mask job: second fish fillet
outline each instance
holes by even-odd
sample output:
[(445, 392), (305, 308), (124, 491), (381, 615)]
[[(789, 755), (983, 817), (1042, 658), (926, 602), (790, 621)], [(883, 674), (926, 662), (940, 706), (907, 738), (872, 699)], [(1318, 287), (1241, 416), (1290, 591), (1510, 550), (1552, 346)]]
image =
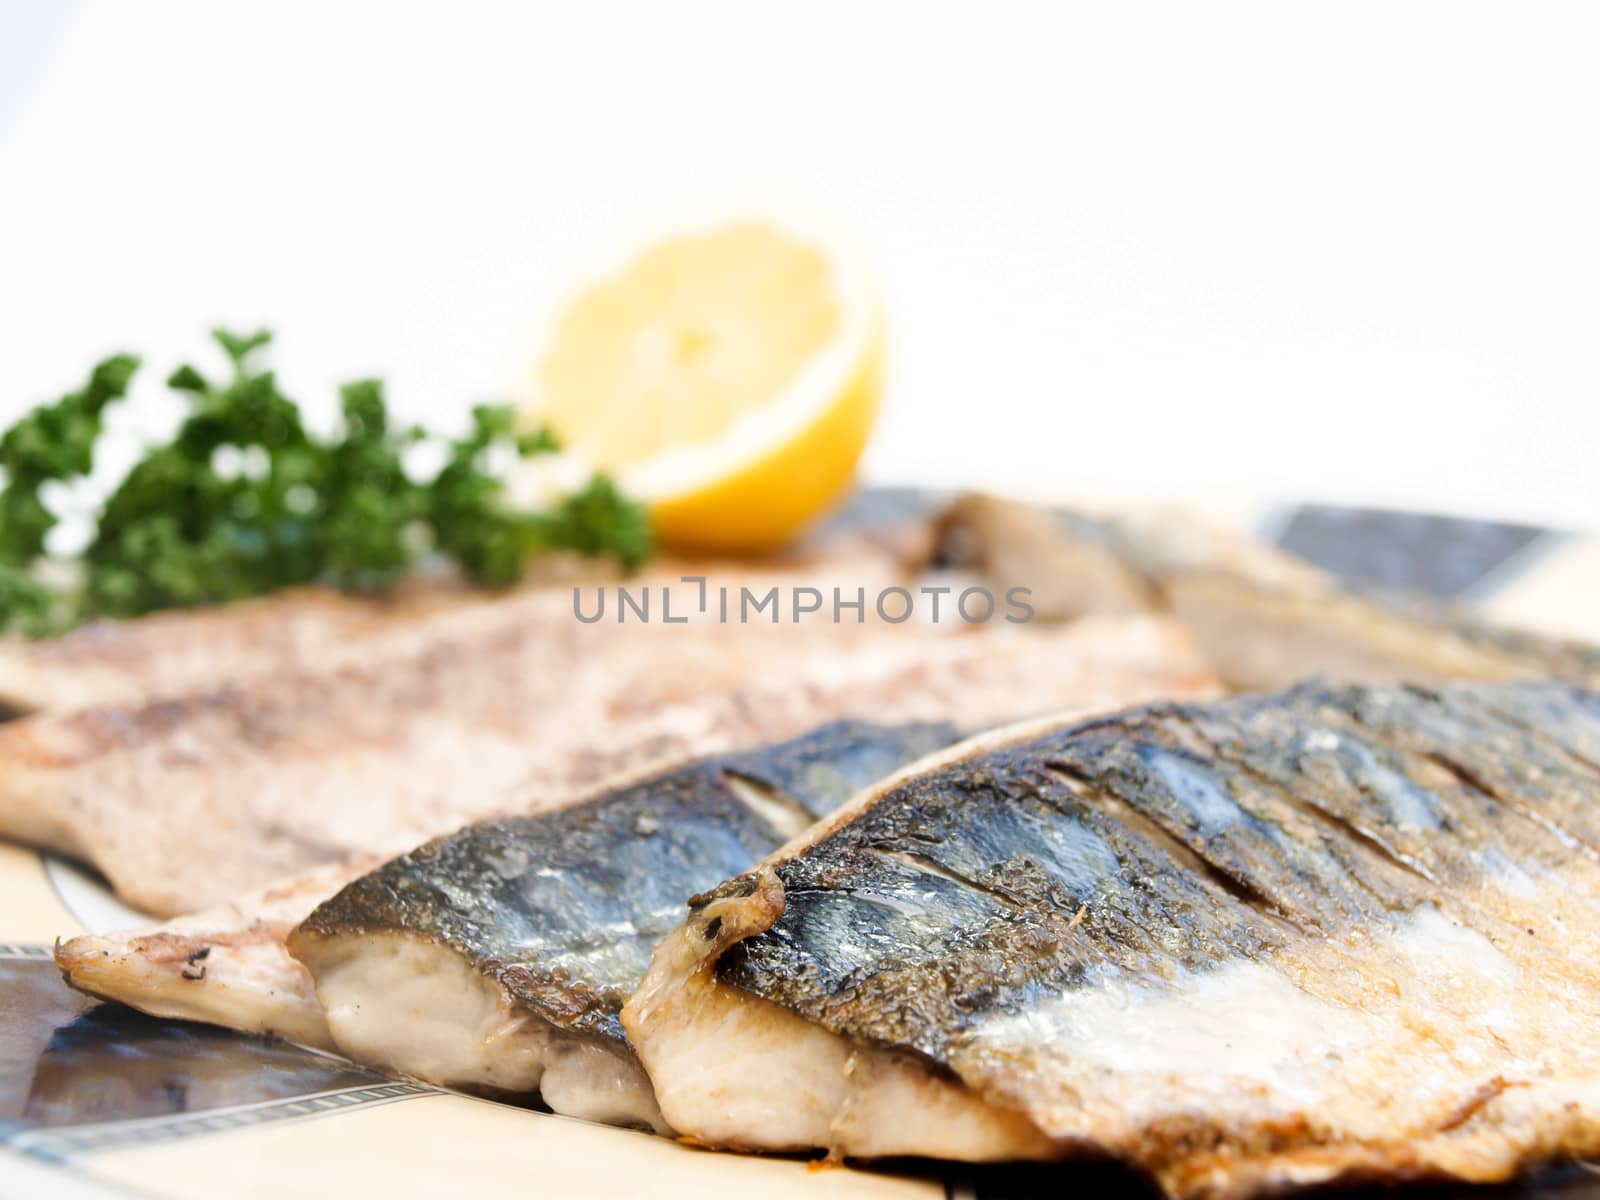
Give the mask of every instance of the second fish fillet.
[(890, 725), (835, 723), (791, 741), (693, 763), (561, 812), (479, 823), (392, 861), (343, 888), (289, 935), (288, 948), (310, 970), (336, 1046), (356, 1062), (439, 1084), (513, 1094), (538, 1094), (554, 1111), (609, 1123), (665, 1129), (648, 1083), (626, 1042), (616, 1014), (645, 971), (656, 942), (677, 923), (686, 897), (753, 863), (875, 780), (959, 737), (947, 724)]

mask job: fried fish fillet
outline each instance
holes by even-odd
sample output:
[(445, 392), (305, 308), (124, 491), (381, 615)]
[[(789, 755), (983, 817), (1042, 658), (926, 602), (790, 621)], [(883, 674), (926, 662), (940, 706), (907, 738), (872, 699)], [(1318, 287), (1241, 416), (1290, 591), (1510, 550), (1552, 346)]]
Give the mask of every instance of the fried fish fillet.
[[(328, 669), (291, 671), (172, 699), (34, 716), (0, 726), (0, 833), (86, 860), (100, 869), (127, 902), (161, 915), (193, 911), (298, 869), (360, 852), (397, 853), (479, 816), (527, 807), (505, 798), (519, 786), (549, 805), (564, 803), (619, 772), (633, 772), (675, 757), (796, 732), (834, 714), (829, 697), (848, 708), (853, 680), (909, 671), (923, 648), (935, 664), (962, 656), (947, 629), (804, 624), (585, 624), (575, 618), (572, 592), (539, 590), (441, 612)], [(880, 586), (899, 578), (882, 563), (848, 572), (862, 586)], [(810, 571), (742, 577), (754, 585), (812, 582)], [(694, 585), (678, 585), (679, 611), (692, 611)]]
[[(859, 655), (847, 675), (834, 673), (756, 679), (717, 700), (708, 725), (681, 725), (676, 760), (693, 756), (695, 744), (722, 740), (733, 746), (757, 746), (788, 725), (797, 734), (820, 722), (851, 716), (885, 722), (943, 721), (953, 714), (964, 723), (981, 728), (1029, 711), (1102, 711), (1163, 696), (1202, 697), (1217, 695), (1218, 687), (1177, 627), (1160, 618), (1136, 617), (1117, 620), (1092, 620), (1028, 631), (992, 630), (939, 640), (915, 639), (904, 655)], [(262, 892), (150, 929), (71, 939), (57, 948), (57, 961), (70, 985), (159, 1015), (191, 1018), (254, 1032), (272, 1032), (324, 1048), (333, 1044), (308, 974), (284, 947), (284, 936), (316, 907), (373, 865), (366, 859), (280, 880)], [(503, 799), (507, 810), (522, 802), (524, 816), (548, 811), (581, 797), (526, 791)]]
[(1240, 691), (1279, 688), (1316, 674), (1372, 682), (1526, 679), (1552, 677), (1587, 685), (1600, 684), (1600, 648), (1506, 628), (1484, 621), (1467, 609), (1432, 597), (1340, 582), (1324, 572), (1260, 543), (1225, 535), (1175, 512), (1104, 517), (1042, 508), (979, 494), (958, 500), (940, 520), (939, 552), (945, 562), (977, 571), (1000, 583), (1032, 587), (1030, 602), (1041, 616), (1070, 618), (1089, 612), (1167, 611), (1184, 623), (1224, 680)]
[(755, 869), (692, 901), (689, 920), (665, 940), (621, 1017), (671, 1126), (709, 1145), (870, 1157), (906, 1154), (977, 1160), (1112, 1156), (1148, 1173), (1173, 1196), (1243, 1196), (1351, 1178), (1499, 1180), (1534, 1162), (1600, 1148), (1600, 695), (1549, 682), (1417, 687), (1304, 685), (1288, 692), (1206, 705), (1160, 704), (1089, 722), (1035, 722), (959, 746), (875, 786)]
[[(388, 599), (346, 597), (313, 589), (222, 608), (164, 614), (26, 647), (33, 664), (56, 662), (68, 679), (75, 664), (91, 687), (115, 671), (140, 699), (35, 715), (0, 726), (0, 833), (98, 866), (128, 903), (161, 915), (192, 912), (313, 865), (355, 854), (395, 854), (480, 816), (567, 803), (595, 785), (680, 758), (794, 733), (838, 714), (825, 700), (858, 676), (877, 678), (885, 655), (905, 666), (927, 640), (960, 630), (897, 630), (875, 619), (824, 626), (830, 612), (798, 618), (773, 606), (749, 621), (717, 625), (696, 574), (734, 590), (790, 595), (802, 587), (867, 593), (901, 584), (928, 552), (933, 529), (925, 514), (880, 513), (867, 506), (856, 523), (739, 570), (663, 560), (627, 587), (655, 601), (655, 624), (620, 620), (620, 591), (592, 561), (542, 560), (538, 576), (517, 592), (495, 594), (438, 581), (412, 583)], [(613, 593), (606, 621), (580, 622), (574, 586), (548, 586), (558, 578), (582, 585), (590, 606), (601, 590)], [(205, 685), (166, 695), (185, 678)], [(793, 669), (787, 692), (777, 678)]]
[(938, 722), (891, 726), (841, 721), (785, 743), (704, 759), (556, 813), (480, 823), (422, 846), (353, 882), (315, 910), (288, 938), (289, 950), (310, 970), (335, 1043), (347, 1058), (436, 1084), (517, 1094), (538, 1094), (556, 1112), (605, 1122), (664, 1129), (647, 1080), (627, 1044), (616, 1015), (646, 969), (656, 942), (678, 922), (684, 898), (747, 867), (871, 782), (959, 738), (955, 727)]

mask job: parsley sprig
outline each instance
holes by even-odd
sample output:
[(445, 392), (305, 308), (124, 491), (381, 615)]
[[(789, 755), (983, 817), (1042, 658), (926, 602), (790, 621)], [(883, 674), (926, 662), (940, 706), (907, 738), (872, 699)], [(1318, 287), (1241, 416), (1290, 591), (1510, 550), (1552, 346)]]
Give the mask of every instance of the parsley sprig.
[(510, 407), (479, 406), (466, 436), (444, 444), (445, 464), (431, 479), (416, 481), (404, 468), (408, 450), (432, 438), (423, 429), (393, 427), (380, 380), (360, 380), (341, 388), (342, 430), (325, 440), (306, 429), (297, 404), (282, 392), (274, 373), (257, 365), (270, 333), (241, 335), (219, 328), (213, 335), (227, 358), (228, 374), (215, 381), (190, 364), (178, 368), (166, 382), (187, 400), (188, 411), (170, 442), (151, 447), (101, 505), (93, 535), (81, 558), (80, 586), (51, 585), (41, 577), (47, 538), (58, 519), (43, 495), (51, 484), (66, 484), (91, 473), (107, 406), (124, 398), (140, 360), (123, 354), (97, 364), (83, 388), (29, 413), (0, 439), (0, 628), (41, 635), (93, 616), (127, 617), (165, 608), (233, 600), (315, 580), (360, 590), (384, 588), (430, 553), (450, 560), (470, 579), (497, 586), (516, 582), (530, 557), (555, 548), (614, 555), (631, 568), (650, 556), (652, 540), (647, 516), (602, 474), (548, 510), (512, 506), (496, 461), (555, 451), (558, 445), (548, 432), (519, 433)]

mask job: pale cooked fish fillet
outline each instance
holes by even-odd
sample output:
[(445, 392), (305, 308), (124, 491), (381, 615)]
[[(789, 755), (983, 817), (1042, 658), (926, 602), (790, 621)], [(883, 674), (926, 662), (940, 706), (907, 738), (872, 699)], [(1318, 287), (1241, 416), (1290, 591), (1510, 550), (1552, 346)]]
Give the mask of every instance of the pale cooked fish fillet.
[[(87, 666), (75, 639), (108, 641), (96, 658), (173, 683), (201, 673), (208, 658), (191, 656), (181, 668), (154, 667), (167, 650), (191, 641), (213, 653), (211, 684), (169, 697), (37, 714), (0, 726), (0, 834), (86, 860), (102, 870), (126, 901), (160, 915), (194, 911), (308, 866), (352, 854), (394, 854), (481, 815), (526, 809), (533, 800), (500, 801), (507, 790), (525, 784), (543, 805), (562, 804), (612, 776), (769, 735), (755, 720), (776, 720), (773, 737), (812, 725), (806, 687), (829, 692), (870, 666), (880, 643), (904, 658), (912, 642), (957, 630), (920, 630), (901, 640), (881, 624), (826, 626), (831, 610), (774, 626), (768, 615), (738, 622), (739, 588), (791, 597), (799, 586), (867, 593), (903, 583), (913, 564), (926, 559), (933, 529), (926, 517), (876, 513), (868, 506), (857, 526), (829, 531), (773, 559), (732, 569), (664, 559), (626, 585), (635, 598), (650, 593), (655, 623), (618, 622), (617, 584), (603, 582), (605, 565), (550, 556), (526, 588), (500, 595), (421, 580), (386, 600), (346, 598), (313, 589), (225, 608), (166, 614), (33, 646), (29, 653)], [(762, 711), (740, 715), (738, 687), (752, 675), (770, 678), (806, 663), (787, 697), (771, 685)], [(612, 593), (607, 621), (578, 621), (572, 581), (583, 586), (587, 613), (601, 588)], [(683, 574), (729, 588), (735, 600), (729, 625), (713, 626), (719, 604)], [(832, 650), (810, 670), (811, 647), (824, 641)], [(285, 669), (262, 675), (262, 662), (276, 653)], [(666, 590), (672, 590), (674, 623), (664, 622)]]
[[(288, 671), (236, 685), (146, 703), (39, 714), (0, 726), (0, 833), (92, 862), (128, 902), (161, 915), (192, 911), (304, 867), (359, 852), (396, 853), (471, 819), (506, 809), (505, 794), (523, 784), (548, 804), (563, 803), (614, 774), (768, 733), (795, 732), (813, 722), (807, 688), (834, 695), (883, 657), (906, 664), (924, 644), (959, 640), (951, 630), (846, 624), (713, 624), (706, 616), (688, 625), (577, 621), (570, 589), (529, 591), (439, 612), (326, 670)], [(820, 568), (869, 589), (899, 581), (897, 564), (869, 558), (737, 577), (755, 588), (821, 584)], [(678, 612), (692, 611), (697, 585), (678, 584)], [(743, 713), (740, 703), (760, 699), (762, 707)], [(753, 676), (767, 685), (740, 690)]]
[[(672, 757), (679, 760), (718, 746), (752, 746), (833, 719), (852, 717), (888, 722), (939, 721), (954, 715), (973, 727), (1007, 720), (1020, 712), (1060, 710), (1102, 711), (1163, 696), (1202, 697), (1218, 694), (1218, 686), (1178, 628), (1161, 618), (1136, 617), (1021, 630), (989, 630), (938, 640), (915, 639), (904, 654), (864, 654), (852, 660), (850, 672), (787, 678), (758, 677), (717, 700), (704, 714), (711, 724), (681, 727)], [(251, 1031), (270, 1030), (316, 1046), (332, 1044), (326, 1026), (308, 1005), (310, 978), (282, 945), (286, 931), (365, 869), (335, 866), (301, 878), (284, 878), (267, 890), (276, 897), (270, 916), (262, 916), (260, 897), (246, 897), (203, 914), (149, 929), (67, 941), (57, 952), (68, 982), (83, 990), (161, 1015), (177, 1015)], [(540, 791), (530, 785), (503, 801), (506, 811), (529, 814), (551, 810), (581, 797)], [(228, 972), (184, 973), (187, 956), (212, 944)], [(650, 774), (642, 763), (629, 778)]]
[(1147, 1172), (1174, 1196), (1245, 1196), (1346, 1179), (1504, 1179), (1527, 1164), (1600, 1148), (1600, 695), (1555, 682), (1421, 688), (1319, 685), (1207, 705), (1161, 704), (1087, 722), (1035, 722), (965, 744), (874, 787), (750, 872), (692, 901), (689, 920), (665, 940), (622, 1018), (671, 1126), (709, 1145), (858, 1156), (923, 1155), (976, 1160), (1112, 1156)]
[(1048, 509), (982, 495), (969, 495), (956, 502), (941, 519), (939, 554), (946, 563), (979, 572), (999, 586), (1031, 586), (1030, 602), (1041, 617), (1072, 618), (1087, 612), (1167, 611), (1184, 623), (1221, 676), (1239, 691), (1278, 688), (1316, 674), (1367, 682), (1432, 682), (1556, 677), (1587, 685), (1600, 684), (1600, 648), (1500, 627), (1481, 619), (1466, 608), (1427, 596), (1349, 584), (1263, 544), (1218, 532), (1178, 512), (1107, 516)]

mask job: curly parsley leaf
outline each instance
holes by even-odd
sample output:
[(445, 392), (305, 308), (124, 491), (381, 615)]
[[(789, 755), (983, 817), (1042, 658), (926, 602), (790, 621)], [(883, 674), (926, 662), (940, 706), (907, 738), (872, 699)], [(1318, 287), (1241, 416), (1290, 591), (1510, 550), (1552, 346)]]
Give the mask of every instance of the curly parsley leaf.
[(60, 615), (61, 602), (56, 592), (39, 581), (27, 571), (0, 563), (0, 614), (4, 614), (4, 620), (0, 622), (0, 630), (10, 627), (27, 636), (46, 636), (71, 623)]
[(307, 431), (296, 403), (282, 392), (274, 373), (256, 364), (272, 335), (217, 330), (212, 332), (228, 363), (229, 377), (217, 382), (193, 365), (181, 365), (166, 382), (188, 400), (188, 411), (169, 443), (151, 448), (104, 501), (92, 540), (84, 553), (82, 594), (64, 595), (39, 583), (33, 570), (55, 519), (39, 494), (45, 484), (88, 474), (106, 405), (123, 396), (139, 360), (121, 355), (101, 362), (84, 388), (30, 414), (0, 438), (0, 628), (39, 634), (78, 616), (131, 616), (163, 608), (229, 601), (315, 580), (359, 590), (389, 585), (430, 551), (452, 561), (469, 578), (495, 586), (514, 583), (531, 556), (556, 547), (616, 556), (632, 568), (651, 554), (651, 533), (646, 513), (601, 476), (548, 511), (518, 509), (508, 504), (503, 474), (515, 459), (558, 449), (548, 431), (518, 432), (510, 407), (474, 408), (469, 434), (447, 445), (445, 465), (430, 482), (414, 482), (404, 468), (406, 452), (429, 436), (419, 429), (393, 429), (381, 381), (361, 379), (341, 388), (342, 430), (325, 441)]
[(103, 428), (103, 412), (112, 403), (123, 398), (140, 363), (136, 357), (123, 354), (104, 359), (93, 370), (84, 387), (29, 413), (0, 437), (0, 477), (5, 481), (0, 493), (0, 563), (24, 570), (44, 551), (45, 539), (57, 521), (41, 498), (44, 485), (85, 476), (93, 469), (94, 449)]
[(647, 515), (641, 507), (621, 494), (611, 479), (603, 474), (596, 474), (583, 489), (565, 498), (550, 512), (539, 514), (537, 518), (544, 546), (568, 548), (587, 555), (614, 554), (631, 570), (647, 560), (653, 549), (653, 536)]

